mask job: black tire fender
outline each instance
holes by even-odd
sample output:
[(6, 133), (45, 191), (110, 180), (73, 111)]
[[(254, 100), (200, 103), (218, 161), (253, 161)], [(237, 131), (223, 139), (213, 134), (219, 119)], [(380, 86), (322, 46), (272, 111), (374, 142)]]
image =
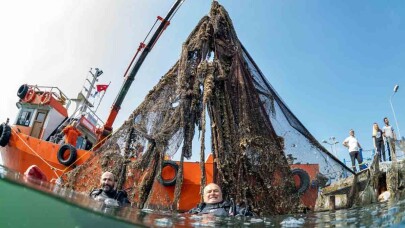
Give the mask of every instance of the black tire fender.
[(17, 96), (21, 99), (25, 99), (24, 98), (26, 95), (29, 89), (29, 86), (26, 84), (24, 84), (20, 86), (17, 92)]
[(5, 147), (8, 143), (10, 139), (11, 135), (11, 127), (8, 125), (4, 123), (0, 125), (0, 145), (1, 147)]
[(292, 170), (292, 174), (293, 176), (296, 175), (299, 177), (300, 183), (298, 188), (296, 189), (299, 194), (303, 194), (308, 188), (310, 184), (310, 177), (308, 173), (305, 170), (297, 168)]
[(172, 161), (169, 161), (167, 160), (163, 162), (162, 167), (162, 171), (163, 173), (163, 169), (167, 166), (169, 166), (174, 169), (175, 173), (174, 178), (170, 179), (163, 179), (162, 175), (163, 174), (159, 175), (158, 179), (159, 183), (163, 185), (164, 186), (174, 186), (176, 184), (176, 180), (179, 166), (178, 165), (176, 162)]
[[(57, 158), (60, 163), (66, 166), (68, 166), (72, 164), (76, 160), (77, 156), (77, 151), (75, 147), (70, 144), (62, 144), (57, 153)], [(64, 160), (64, 155), (67, 150), (71, 151), (70, 152), (69, 157), (65, 159)]]

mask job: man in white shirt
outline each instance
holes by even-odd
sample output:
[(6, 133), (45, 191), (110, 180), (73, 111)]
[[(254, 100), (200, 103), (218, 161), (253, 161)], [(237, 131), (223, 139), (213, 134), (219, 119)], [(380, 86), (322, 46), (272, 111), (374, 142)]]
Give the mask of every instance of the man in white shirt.
[(383, 131), (384, 139), (388, 153), (388, 160), (391, 161), (391, 154), (395, 154), (395, 146), (396, 136), (393, 128), (389, 123), (389, 121), (387, 117), (384, 118), (384, 123), (385, 125), (382, 130)]
[(353, 170), (356, 172), (355, 159), (357, 159), (359, 167), (361, 170), (360, 165), (361, 165), (363, 161), (362, 157), (359, 152), (359, 151), (361, 148), (361, 147), (357, 139), (355, 138), (353, 129), (352, 128), (349, 132), (349, 134), (350, 136), (346, 138), (343, 142), (343, 146), (347, 147), (350, 155)]

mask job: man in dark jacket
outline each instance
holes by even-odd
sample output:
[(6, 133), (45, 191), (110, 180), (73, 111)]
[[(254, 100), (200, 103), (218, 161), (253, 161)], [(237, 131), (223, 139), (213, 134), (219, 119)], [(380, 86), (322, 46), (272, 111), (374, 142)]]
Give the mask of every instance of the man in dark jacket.
[[(109, 173), (108, 171), (103, 173), (100, 180), (100, 184), (101, 188), (93, 190), (90, 194), (91, 197), (99, 201), (102, 201), (106, 203), (111, 201), (115, 202), (111, 204), (114, 205), (114, 203), (118, 204), (118, 206), (125, 206), (130, 205), (130, 202), (127, 197), (127, 193), (124, 191), (116, 191), (114, 188), (115, 184), (115, 180), (114, 176), (110, 171)], [(110, 199), (112, 200), (107, 200)]]
[(217, 216), (235, 216), (239, 215), (248, 216), (253, 216), (253, 213), (245, 208), (241, 208), (235, 205), (234, 202), (225, 201), (223, 200), (221, 188), (217, 184), (211, 183), (204, 188), (203, 194), (203, 198), (204, 202), (198, 205), (194, 208), (189, 211), (190, 214), (211, 214)]

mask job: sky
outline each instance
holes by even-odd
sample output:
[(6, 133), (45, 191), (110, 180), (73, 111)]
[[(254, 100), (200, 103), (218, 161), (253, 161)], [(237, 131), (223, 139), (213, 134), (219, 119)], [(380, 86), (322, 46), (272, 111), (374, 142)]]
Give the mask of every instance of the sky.
[[(348, 135), (349, 129), (354, 129), (359, 142), (365, 150), (372, 149), (372, 125), (375, 121), (382, 127), (384, 117), (388, 117), (397, 132), (402, 129), (405, 137), (405, 6), (405, 2), (400, 0), (384, 1), (363, 0), (349, 1), (312, 0), (224, 0), (219, 1), (228, 11), (239, 38), (266, 77), (290, 109), (319, 142), (334, 136), (339, 143), (333, 152), (340, 159), (348, 159), (348, 151), (340, 144)], [(18, 100), (16, 93), (21, 84), (57, 86), (70, 97), (75, 98), (80, 90), (90, 69), (98, 67), (104, 71), (98, 83), (105, 84), (112, 82), (98, 111), (100, 118), (105, 119), (123, 81), (123, 75), (139, 44), (145, 37), (158, 15), (164, 17), (174, 2), (167, 0), (114, 0), (59, 1), (49, 0), (14, 0), (3, 3), (0, 9), (0, 55), (1, 89), (0, 122), (4, 122), (8, 116), (13, 121), (18, 111), (15, 104)], [(209, 13), (211, 0), (186, 0), (176, 14), (168, 27), (143, 64), (124, 101), (114, 125), (116, 129), (143, 100), (147, 93), (180, 57), (181, 46), (200, 19)], [(393, 87), (399, 84), (399, 90), (393, 96)], [(390, 98), (396, 115), (397, 127), (390, 103)], [(324, 144), (329, 151), (331, 146)]]

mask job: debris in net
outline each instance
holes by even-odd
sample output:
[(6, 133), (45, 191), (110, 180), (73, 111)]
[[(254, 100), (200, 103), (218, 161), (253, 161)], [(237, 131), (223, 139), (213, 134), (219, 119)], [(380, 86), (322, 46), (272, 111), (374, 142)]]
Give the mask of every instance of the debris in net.
[[(211, 146), (208, 150), (214, 154), (216, 165), (215, 180), (222, 187), (225, 198), (233, 198), (236, 202), (250, 205), (252, 210), (259, 214), (284, 214), (294, 212), (298, 209), (299, 196), (295, 193), (295, 187), (289, 166), (283, 152), (284, 140), (277, 135), (270, 120), (270, 113), (275, 113), (274, 98), (265, 85), (261, 85), (252, 73), (252, 64), (247, 62), (247, 54), (240, 42), (233, 27), (232, 22), (224, 8), (214, 1), (209, 15), (202, 18), (183, 45), (181, 57), (149, 93), (141, 104), (85, 165), (78, 167), (67, 175), (67, 185), (81, 191), (87, 191), (98, 186), (98, 178), (93, 175), (107, 169), (118, 175), (118, 188), (126, 189), (139, 208), (145, 208), (155, 191), (153, 184), (156, 177), (160, 174), (163, 161), (166, 155), (173, 156), (178, 150), (181, 154), (179, 170), (175, 187), (174, 201), (169, 202), (173, 210), (177, 208), (183, 182), (183, 166), (184, 158), (190, 158), (193, 152), (200, 152), (202, 173), (201, 186), (205, 186), (206, 182), (204, 161), (206, 150), (204, 142), (206, 138), (211, 138)], [(192, 148), (192, 140), (198, 136), (201, 143), (199, 148)], [(209, 135), (205, 126), (210, 123)], [(197, 129), (199, 134), (195, 135)]]

